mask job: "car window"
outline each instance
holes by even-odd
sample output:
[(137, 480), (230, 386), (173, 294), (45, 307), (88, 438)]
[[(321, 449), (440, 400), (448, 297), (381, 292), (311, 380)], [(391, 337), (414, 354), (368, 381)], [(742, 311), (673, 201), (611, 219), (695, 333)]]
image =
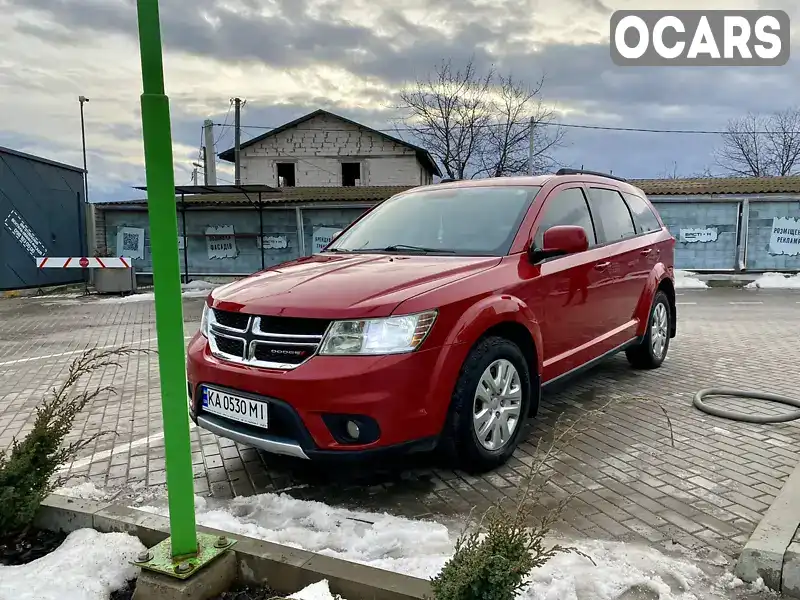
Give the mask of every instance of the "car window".
[(543, 217), (538, 227), (533, 246), (541, 250), (544, 232), (551, 227), (562, 225), (582, 226), (586, 232), (590, 247), (596, 244), (595, 234), (590, 212), (583, 190), (577, 186), (576, 188), (569, 188), (557, 193), (554, 197), (549, 198), (543, 210)]
[(625, 200), (633, 215), (635, 225), (638, 233), (647, 233), (661, 230), (661, 226), (653, 210), (644, 199), (636, 195), (623, 192)]
[(405, 193), (390, 198), (374, 209), (340, 236), (328, 247), (327, 251), (344, 252), (412, 253), (418, 251), (447, 254), (483, 256), (503, 256), (507, 254), (540, 186), (435, 187)]
[(619, 192), (609, 189), (591, 187), (589, 191), (589, 201), (593, 217), (598, 223), (598, 236), (600, 243), (611, 243), (636, 236), (636, 232), (630, 211)]

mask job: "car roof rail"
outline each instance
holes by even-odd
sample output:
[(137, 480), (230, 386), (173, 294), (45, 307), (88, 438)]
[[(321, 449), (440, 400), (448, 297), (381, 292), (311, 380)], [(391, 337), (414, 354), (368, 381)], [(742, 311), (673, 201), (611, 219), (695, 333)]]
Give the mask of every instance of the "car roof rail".
[(627, 182), (627, 180), (623, 178), (614, 175), (596, 171), (580, 169), (562, 168), (557, 171), (556, 174), (557, 176), (566, 175), (581, 175), (579, 174), (597, 176), (611, 179), (623, 182)]

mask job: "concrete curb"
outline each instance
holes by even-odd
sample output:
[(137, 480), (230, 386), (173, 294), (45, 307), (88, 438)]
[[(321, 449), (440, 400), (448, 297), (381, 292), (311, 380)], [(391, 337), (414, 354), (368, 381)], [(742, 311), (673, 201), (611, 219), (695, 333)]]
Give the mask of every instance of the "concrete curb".
[(800, 544), (793, 542), (800, 523), (800, 465), (798, 465), (788, 479), (746, 544), (736, 564), (736, 576), (747, 582), (752, 582), (761, 577), (766, 585), (771, 589), (793, 598), (800, 598)]
[[(422, 600), (431, 596), (430, 583), (425, 580), (251, 538), (199, 526), (198, 531), (235, 538), (238, 542), (233, 548), (237, 560), (239, 582), (251, 585), (268, 584), (277, 593), (290, 595), (311, 584), (327, 579), (332, 593), (347, 598), (360, 598), (366, 600)], [(70, 532), (83, 528), (93, 528), (102, 532), (126, 532), (139, 538), (146, 546), (151, 547), (168, 537), (169, 520), (165, 517), (115, 504), (51, 495), (42, 504), (35, 522), (36, 526), (46, 530)]]

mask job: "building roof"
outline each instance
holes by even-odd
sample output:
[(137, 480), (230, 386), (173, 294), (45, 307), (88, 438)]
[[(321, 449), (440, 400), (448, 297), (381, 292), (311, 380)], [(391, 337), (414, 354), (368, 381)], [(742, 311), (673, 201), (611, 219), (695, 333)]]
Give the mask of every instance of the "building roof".
[[(649, 196), (684, 196), (794, 194), (800, 195), (800, 176), (785, 177), (737, 178), (661, 179), (632, 179), (628, 182), (640, 188)], [(418, 186), (372, 186), (329, 187), (286, 187), (261, 195), (262, 204), (269, 205), (314, 203), (369, 203), (383, 201), (394, 195)], [(204, 193), (182, 197), (187, 205), (252, 205), (258, 202), (258, 193)], [(146, 205), (146, 198), (102, 203), (97, 206)], [(177, 195), (176, 202), (181, 202), (181, 196)]]
[(668, 179), (631, 179), (627, 181), (640, 188), (649, 196), (706, 195), (742, 195), (765, 194), (800, 194), (800, 176), (786, 176), (782, 177), (734, 177), (712, 178)]
[[(431, 173), (438, 176), (443, 175), (429, 152), (423, 148), (351, 120), (326, 110), (319, 109), (249, 140), (240, 144), (240, 149), (246, 148), (312, 119), (318, 116), (329, 116), (377, 135), (415, 151), (417, 158), (424, 167)], [(235, 158), (234, 148), (230, 148), (218, 154), (220, 159), (230, 162), (234, 162)]]
[(79, 167), (55, 161), (34, 155), (15, 150), (5, 147), (0, 146), (0, 153), (8, 154), (14, 156), (38, 162), (52, 166), (61, 168), (81, 173), (84, 173), (84, 169)]
[[(266, 193), (261, 196), (261, 200), (264, 205), (271, 205), (333, 202), (338, 203), (378, 202), (416, 186), (358, 186), (356, 187), (300, 187), (280, 188), (279, 193)], [(183, 198), (187, 205), (253, 205), (259, 201), (258, 194), (223, 193), (215, 194), (188, 195)], [(146, 198), (104, 203), (98, 206), (146, 205)], [(176, 196), (176, 202), (181, 202), (181, 196)]]

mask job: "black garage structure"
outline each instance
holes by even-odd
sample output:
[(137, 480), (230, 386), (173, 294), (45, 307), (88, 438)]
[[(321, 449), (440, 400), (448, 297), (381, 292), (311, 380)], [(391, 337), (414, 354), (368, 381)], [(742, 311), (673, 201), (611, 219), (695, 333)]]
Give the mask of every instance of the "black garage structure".
[(0, 291), (84, 282), (85, 275), (83, 269), (38, 269), (35, 260), (36, 256), (65, 257), (86, 255), (86, 208), (83, 188), (84, 170), (6, 148), (0, 146)]

